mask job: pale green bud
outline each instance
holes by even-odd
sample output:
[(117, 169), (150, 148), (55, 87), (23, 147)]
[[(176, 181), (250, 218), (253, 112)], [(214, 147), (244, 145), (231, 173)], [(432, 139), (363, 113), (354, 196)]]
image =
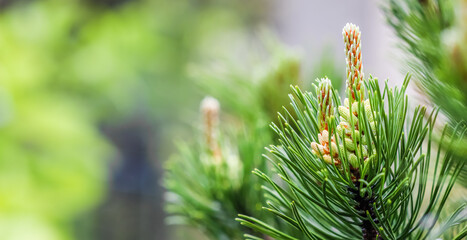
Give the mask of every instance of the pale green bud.
[(337, 143), (331, 142), (331, 144), (330, 144), (333, 157), (337, 157), (338, 155), (338, 148), (336, 144)]
[(349, 110), (346, 107), (340, 106), (338, 107), (338, 111), (340, 115), (343, 119), (344, 121), (349, 122), (350, 116)]
[(351, 114), (349, 109), (343, 106), (339, 106), (338, 108), (339, 114), (343, 117), (346, 122), (351, 123), (350, 119), (352, 118), (354, 124), (356, 124), (358, 120), (358, 119), (355, 115)]
[(351, 137), (355, 137), (355, 140), (359, 142), (361, 137), (361, 135), (359, 131), (358, 130), (354, 130), (354, 136)]
[(342, 137), (344, 133), (344, 130), (343, 129), (339, 124), (336, 128), (336, 130), (338, 134), (338, 136), (341, 136)]
[(351, 153), (351, 154), (348, 155), (348, 160), (351, 166), (355, 168), (358, 168), (359, 167), (359, 163), (358, 159), (356, 155)]
[(343, 145), (339, 145), (339, 147), (340, 153), (345, 154), (346, 154), (347, 151), (345, 149)]
[(348, 138), (346, 138), (344, 139), (345, 143), (345, 148), (346, 146), (347, 150), (351, 151), (355, 151), (356, 147), (352, 139)]
[(366, 136), (362, 136), (360, 140), (360, 143), (363, 144), (367, 144), (367, 141)]

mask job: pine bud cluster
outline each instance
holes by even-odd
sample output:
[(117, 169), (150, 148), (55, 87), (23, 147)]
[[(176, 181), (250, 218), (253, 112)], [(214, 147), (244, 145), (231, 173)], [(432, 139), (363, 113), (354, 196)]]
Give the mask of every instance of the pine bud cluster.
[(344, 106), (339, 106), (338, 109), (340, 116), (340, 122), (336, 129), (338, 133), (342, 140), (341, 149), (345, 150), (348, 157), (348, 160), (351, 166), (355, 169), (359, 169), (359, 159), (366, 161), (369, 156), (369, 149), (367, 139), (363, 130), (359, 130), (358, 115), (359, 107), (363, 107), (371, 129), (374, 133), (376, 129), (375, 120), (374, 122), (373, 114), (369, 100), (364, 101), (360, 104), (357, 102), (353, 102), (352, 105), (349, 105), (349, 100), (345, 98), (344, 102)]
[(328, 123), (327, 121), (329, 116), (332, 116), (334, 111), (332, 101), (332, 86), (331, 81), (327, 78), (323, 78), (319, 80), (317, 80), (318, 82), (317, 94), (319, 103), (318, 115), (319, 119), (319, 125), (320, 131), (327, 130), (328, 130)]
[(334, 111), (332, 103), (332, 88), (331, 81), (327, 78), (322, 78), (324, 79), (317, 80), (318, 84), (317, 90), (317, 94), (319, 102), (318, 116), (320, 133), (318, 135), (318, 142), (312, 142), (311, 145), (313, 153), (318, 156), (328, 164), (332, 164), (339, 165), (341, 162), (338, 157), (338, 151), (336, 141), (334, 136), (330, 136), (329, 131), (329, 125), (328, 119), (332, 116)]
[[(376, 128), (376, 123), (374, 120), (374, 114), (369, 101), (364, 99), (362, 84), (364, 77), (362, 69), (361, 46), (360, 38), (361, 34), (359, 28), (352, 24), (347, 24), (343, 30), (347, 67), (347, 89), (349, 97), (344, 100), (344, 106), (338, 106), (338, 111), (340, 116), (338, 125), (335, 128), (329, 126), (330, 122), (329, 119), (333, 118), (334, 112), (332, 101), (332, 86), (330, 80), (326, 78), (318, 80), (317, 95), (319, 104), (318, 111), (318, 123), (319, 129), (318, 142), (311, 142), (312, 152), (326, 163), (333, 164), (342, 169), (341, 164), (344, 158), (349, 162), (350, 168), (353, 173), (357, 173), (362, 163), (367, 163), (369, 158), (372, 154), (369, 149), (376, 149), (369, 147), (369, 139), (365, 132), (360, 127), (359, 120), (363, 119), (359, 114), (365, 114), (371, 130), (374, 135)], [(355, 180), (358, 176), (351, 176)], [(354, 94), (356, 90), (358, 95)]]

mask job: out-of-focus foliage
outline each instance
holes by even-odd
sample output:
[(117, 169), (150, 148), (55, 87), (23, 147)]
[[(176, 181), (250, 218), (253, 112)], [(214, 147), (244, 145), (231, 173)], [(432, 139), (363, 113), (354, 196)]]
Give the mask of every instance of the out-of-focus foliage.
[(21, 8), (14, 8), (2, 13), (0, 17), (0, 80), (1, 84), (0, 173), (0, 233), (1, 239), (36, 239), (41, 240), (68, 239), (70, 235), (69, 223), (76, 214), (94, 205), (103, 193), (106, 176), (105, 160), (109, 158), (110, 149), (97, 130), (91, 106), (78, 96), (59, 88), (60, 77), (67, 75), (64, 71), (63, 62), (69, 52), (68, 30), (71, 19), (75, 16), (70, 9), (44, 3), (35, 3)]
[[(454, 126), (459, 124), (459, 132), (452, 132), (453, 138), (467, 127), (467, 77), (467, 0), (448, 0), (444, 1), (434, 0), (422, 1), (412, 0), (408, 1), (390, 0), (386, 10), (388, 21), (401, 41), (400, 45), (407, 57), (405, 61), (409, 71), (414, 74), (415, 79), (420, 87), (433, 103), (439, 107), (443, 114), (447, 116), (450, 123)], [(467, 138), (458, 144), (455, 153), (460, 160), (467, 161)], [(467, 168), (464, 168), (459, 181), (465, 186), (467, 182)]]
[(252, 46), (246, 47), (247, 51), (238, 59), (232, 58), (210, 64), (206, 63), (190, 68), (191, 75), (204, 92), (219, 99), (230, 114), (250, 125), (268, 125), (272, 121), (277, 121), (277, 113), (284, 107), (289, 108), (289, 96), (283, 93), (289, 91), (291, 85), (298, 85), (306, 89), (311, 89), (311, 80), (320, 74), (334, 77), (334, 82), (338, 89), (341, 85), (343, 78), (338, 72), (336, 65), (333, 60), (323, 55), (316, 58), (317, 66), (311, 66), (313, 72), (312, 76), (306, 75), (302, 70), (310, 66), (303, 66), (301, 56), (298, 50), (289, 49), (279, 42), (271, 33), (261, 35), (259, 42)]
[(223, 129), (221, 138), (217, 140), (221, 155), (217, 156), (212, 153), (204, 140), (200, 138), (196, 145), (188, 145), (184, 142), (181, 146), (179, 155), (172, 158), (168, 163), (165, 185), (170, 192), (167, 196), (167, 210), (172, 216), (167, 220), (173, 224), (182, 224), (195, 227), (201, 230), (212, 239), (241, 239), (245, 230), (234, 220), (238, 212), (257, 216), (260, 212), (263, 197), (257, 178), (250, 173), (255, 167), (267, 168), (266, 162), (261, 156), (262, 148), (261, 143), (267, 142), (270, 138), (269, 132), (264, 129), (247, 129), (243, 128), (235, 134), (224, 134), (229, 131)]
[[(108, 8), (96, 1), (61, 0), (21, 1), (12, 3), (0, 13), (0, 197), (0, 235), (2, 239), (72, 239), (72, 222), (76, 215), (95, 206), (104, 192), (107, 175), (107, 162), (113, 151), (98, 130), (98, 125), (109, 122), (117, 122), (136, 114), (144, 115), (158, 123), (189, 116), (189, 108), (197, 105), (192, 101), (197, 95), (186, 75), (187, 63), (207, 55), (216, 55), (215, 50), (207, 51), (212, 44), (212, 39), (223, 39), (226, 43), (229, 38), (221, 38), (225, 32), (239, 31), (246, 22), (254, 21), (247, 7), (238, 3), (207, 1), (163, 1), (157, 0), (123, 1)], [(166, 130), (169, 125), (160, 128)]]
[(290, 85), (302, 84), (300, 73), (301, 65), (298, 55), (292, 51), (284, 49), (278, 45), (268, 48), (264, 57), (258, 52), (252, 52), (249, 58), (244, 59), (240, 66), (232, 60), (227, 60), (221, 63), (209, 64), (192, 68), (192, 75), (204, 91), (220, 100), (229, 113), (233, 115), (239, 120), (245, 121), (247, 125), (253, 125), (257, 124), (265, 126), (272, 120), (274, 120), (276, 112), (280, 110), (282, 106), (286, 106), (288, 101), (288, 97), (283, 97), (277, 93), (289, 89)]
[[(448, 122), (453, 126), (450, 137), (457, 138), (460, 134), (464, 137), (455, 144), (453, 154), (458, 161), (467, 161), (467, 139), (463, 134), (467, 125), (467, 29), (467, 0), (433, 0), (421, 1), (411, 0), (407, 1), (395, 0), (390, 0), (385, 10), (388, 21), (401, 41), (400, 46), (406, 56), (405, 65), (412, 74), (423, 94), (436, 105), (447, 118)], [(467, 196), (465, 188), (467, 184), (467, 168), (465, 164), (458, 181), (461, 186), (457, 187), (449, 199), (448, 210), (455, 210), (459, 202), (465, 204)], [(465, 239), (466, 224), (465, 219), (457, 224), (457, 230), (451, 231), (446, 231), (444, 235), (445, 239), (453, 239), (454, 233), (463, 231)], [(441, 147), (446, 148), (450, 147), (446, 138), (437, 139), (442, 141)], [(441, 215), (444, 220), (452, 221), (444, 211)], [(445, 232), (442, 228), (438, 227), (437, 232)], [(461, 214), (460, 219), (465, 218), (465, 211)]]

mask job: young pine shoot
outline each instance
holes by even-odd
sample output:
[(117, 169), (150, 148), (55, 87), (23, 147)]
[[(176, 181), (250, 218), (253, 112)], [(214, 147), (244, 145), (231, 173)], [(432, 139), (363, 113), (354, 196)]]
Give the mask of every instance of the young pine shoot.
[[(301, 91), (298, 87), (294, 87), (290, 96), (293, 113), (284, 109), (284, 114), (279, 114), (279, 124), (271, 124), (279, 139), (279, 144), (268, 147), (270, 154), (265, 156), (273, 163), (278, 175), (274, 176), (257, 169), (253, 172), (268, 183), (264, 187), (268, 201), (264, 209), (298, 231), (294, 232), (272, 226), (261, 219), (242, 214), (236, 219), (243, 225), (276, 239), (418, 239), (436, 239), (442, 232), (433, 232), (434, 226), (449, 232), (451, 227), (466, 221), (465, 204), (453, 212), (450, 219), (440, 224), (439, 217), (464, 163), (452, 160), (451, 141), (440, 141), (446, 148), (434, 146), (432, 138), (437, 111), (427, 113), (425, 107), (416, 107), (414, 111), (408, 111), (408, 98), (405, 93), (410, 77), (406, 77), (401, 87), (390, 88), (386, 82), (382, 89), (377, 79), (371, 76), (365, 79), (363, 74), (361, 35), (359, 28), (352, 24), (347, 24), (343, 30), (347, 68), (346, 97), (343, 102), (327, 78), (317, 80), (316, 94)], [(462, 239), (467, 232), (463, 231), (453, 239)], [(260, 239), (247, 234), (246, 239)]]

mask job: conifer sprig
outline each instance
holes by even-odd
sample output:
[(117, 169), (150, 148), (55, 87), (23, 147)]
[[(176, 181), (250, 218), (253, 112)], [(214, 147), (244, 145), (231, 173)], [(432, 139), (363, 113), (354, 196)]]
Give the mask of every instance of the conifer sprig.
[(201, 103), (200, 111), (202, 116), (202, 133), (199, 140), (194, 145), (180, 144), (179, 149), (179, 154), (168, 161), (166, 167), (166, 175), (164, 179), (164, 184), (168, 191), (166, 198), (166, 209), (170, 216), (167, 221), (172, 224), (181, 224), (195, 227), (201, 230), (211, 239), (240, 239), (245, 229), (233, 220), (238, 213), (260, 216), (258, 205), (250, 203), (260, 203), (264, 200), (258, 191), (260, 187), (258, 180), (249, 174), (252, 168), (257, 167), (266, 168), (264, 161), (258, 157), (261, 148), (259, 145), (265, 141), (261, 134), (244, 136), (245, 135), (226, 134), (225, 130), (221, 132), (221, 125), (219, 120), (220, 110), (220, 104), (215, 98), (207, 97)]
[[(265, 209), (301, 233), (294, 233), (273, 227), (256, 218), (240, 215), (237, 220), (242, 224), (277, 239), (425, 239), (429, 237), (433, 227), (438, 221), (440, 212), (443, 208), (463, 164), (452, 160), (452, 151), (448, 148), (446, 152), (439, 150), (433, 155), (432, 138), (437, 112), (427, 113), (425, 107), (417, 107), (413, 113), (408, 117), (408, 98), (405, 93), (410, 77), (407, 76), (401, 88), (390, 88), (386, 82), (381, 90), (377, 79), (371, 76), (367, 79), (363, 79), (363, 73), (355, 72), (361, 64), (360, 58), (357, 65), (350, 65), (350, 77), (347, 82), (349, 99), (341, 101), (337, 93), (322, 80), (318, 81), (317, 95), (307, 92), (303, 92), (297, 87), (292, 88), (291, 103), (294, 113), (285, 110), (284, 114), (279, 114), (279, 125), (272, 124), (273, 129), (279, 138), (279, 144), (268, 147), (271, 156), (266, 156), (275, 166), (279, 178), (275, 178), (257, 169), (253, 172), (267, 183), (264, 188), (267, 193), (268, 205)], [(345, 50), (356, 49), (347, 55), (347, 62), (355, 63), (355, 56), (361, 56), (358, 40), (360, 36), (357, 26), (347, 25), (344, 29), (344, 37), (349, 35)], [(328, 111), (328, 116), (322, 118), (323, 106), (337, 106)], [(433, 181), (429, 181), (430, 171), (434, 170)], [(322, 89), (326, 89), (324, 96), (331, 95), (333, 97), (323, 97)], [(323, 127), (323, 118), (327, 124), (327, 129)], [(332, 99), (332, 103), (327, 103), (325, 99)], [(446, 223), (446, 230), (451, 226)], [(452, 141), (444, 144), (451, 145)]]

